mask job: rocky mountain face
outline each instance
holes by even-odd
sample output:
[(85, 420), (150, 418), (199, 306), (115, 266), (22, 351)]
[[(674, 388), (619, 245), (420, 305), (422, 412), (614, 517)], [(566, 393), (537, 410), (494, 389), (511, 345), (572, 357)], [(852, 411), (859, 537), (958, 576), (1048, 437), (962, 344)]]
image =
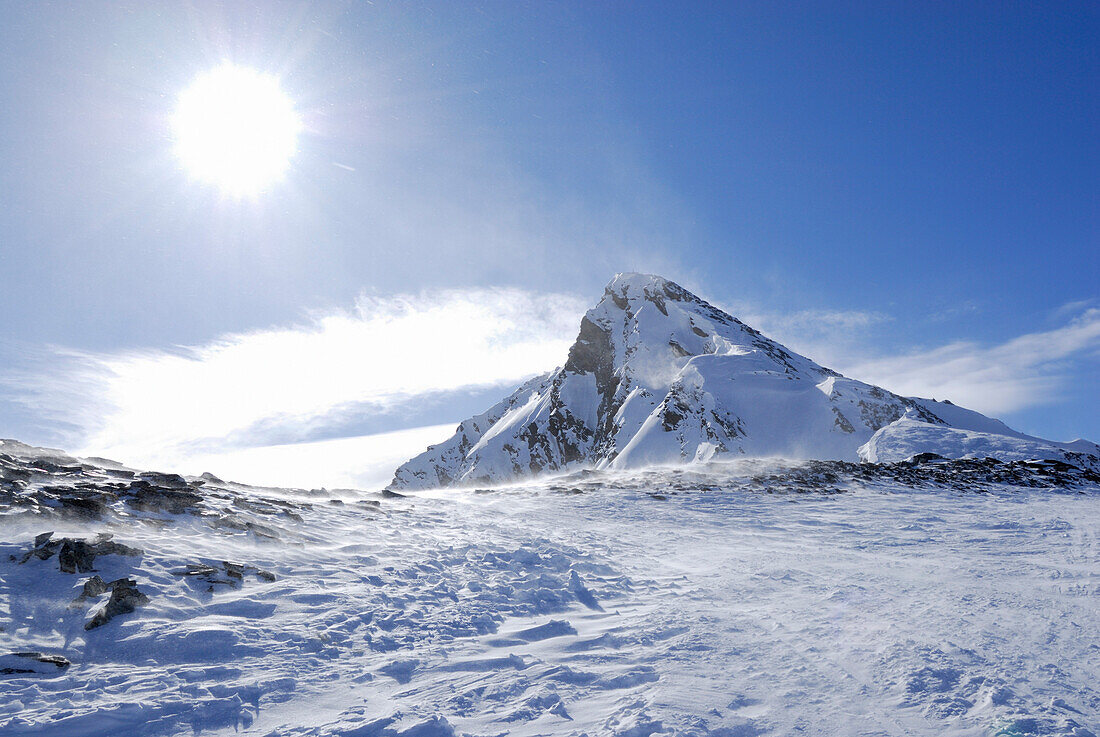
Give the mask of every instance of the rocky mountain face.
[(461, 423), (452, 437), (398, 467), (391, 487), (413, 489), (462, 484), (498, 483), (534, 474), (582, 468), (617, 469), (748, 456), (881, 462), (900, 460), (927, 450), (948, 457), (1048, 458), (1100, 470), (1100, 447), (1088, 442), (1055, 443), (1017, 433), (1000, 422), (946, 402), (906, 397), (844, 376), (795, 353), (659, 275), (618, 274), (607, 286), (601, 301), (582, 318), (578, 336), (561, 368), (527, 382), (494, 407)]

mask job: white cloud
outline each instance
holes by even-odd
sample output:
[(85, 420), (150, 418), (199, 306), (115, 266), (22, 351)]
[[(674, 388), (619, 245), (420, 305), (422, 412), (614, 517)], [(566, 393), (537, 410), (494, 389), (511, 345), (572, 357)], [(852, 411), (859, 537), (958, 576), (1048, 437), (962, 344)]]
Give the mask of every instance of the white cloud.
[(585, 305), (580, 299), (560, 294), (538, 294), (512, 289), (454, 291), (392, 297), (362, 297), (352, 310), (314, 316), (306, 324), (224, 336), (204, 346), (110, 354), (58, 352), (64, 367), (22, 381), (25, 400), (47, 417), (76, 425), (71, 447), (78, 453), (111, 457), (139, 466), (166, 466), (199, 450), (242, 441), (259, 425), (309, 426), (353, 407), (373, 406), (381, 411), (420, 395), (510, 383), (552, 369), (563, 359), (576, 333)]
[(393, 477), (394, 470), (402, 463), (420, 453), (430, 444), (441, 442), (454, 432), (455, 424), (443, 424), (370, 435), (300, 443), (273, 445), (218, 452), (184, 453), (169, 467), (172, 471), (195, 475), (208, 471), (225, 480), (240, 481), (256, 485), (298, 488), (346, 488), (371, 489), (385, 487)]
[(1055, 402), (1065, 379), (1067, 360), (1100, 350), (1100, 308), (1087, 310), (1064, 326), (1049, 331), (1026, 334), (992, 347), (961, 341), (923, 351), (894, 356), (862, 358), (840, 364), (835, 368), (853, 377), (883, 386), (903, 395), (948, 398), (957, 403), (985, 413), (999, 414)]
[(1062, 305), (1053, 312), (1053, 317), (1057, 319), (1064, 319), (1086, 311), (1098, 301), (1094, 298), (1078, 300), (1068, 302)]

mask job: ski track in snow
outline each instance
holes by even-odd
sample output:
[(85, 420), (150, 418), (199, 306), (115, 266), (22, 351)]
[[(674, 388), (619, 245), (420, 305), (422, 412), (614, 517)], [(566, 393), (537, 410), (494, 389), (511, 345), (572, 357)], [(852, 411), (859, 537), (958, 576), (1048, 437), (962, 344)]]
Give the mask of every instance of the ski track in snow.
[[(902, 488), (885, 481), (853, 487), (842, 494), (767, 494), (723, 489), (721, 478), (684, 485), (680, 476), (647, 473), (532, 482), (495, 490), (428, 492), (374, 506), (343, 492), (277, 524), (283, 540), (266, 542), (244, 532), (214, 532), (186, 515), (160, 525), (137, 522), (74, 524), (22, 517), (2, 521), (0, 534), (0, 652), (34, 650), (67, 656), (74, 664), (59, 674), (0, 676), (0, 735), (229, 734), (367, 737), (371, 735), (711, 735), (1087, 735), (1100, 732), (1100, 494), (1001, 487), (987, 493)], [(150, 604), (87, 633), (83, 625), (95, 608), (68, 609), (89, 574), (61, 574), (56, 558), (17, 563), (37, 532), (73, 537), (113, 531), (116, 541), (145, 549), (143, 557), (103, 556), (94, 562), (104, 580), (130, 575), (150, 598)], [(238, 560), (276, 573), (273, 583), (247, 576), (237, 589), (172, 574), (184, 565)]]

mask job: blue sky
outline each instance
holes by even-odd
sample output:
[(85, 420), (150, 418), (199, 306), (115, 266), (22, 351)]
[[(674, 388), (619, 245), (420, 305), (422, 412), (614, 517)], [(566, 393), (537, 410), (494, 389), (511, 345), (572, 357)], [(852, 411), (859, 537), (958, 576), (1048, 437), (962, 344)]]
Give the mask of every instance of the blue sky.
[[(1021, 430), (1059, 439), (1100, 436), (1100, 12), (1094, 4), (946, 3), (157, 3), (7, 3), (0, 7), (0, 304), (0, 435), (167, 462), (174, 456), (130, 448), (124, 425), (156, 437), (161, 425), (182, 426), (159, 441), (163, 446), (247, 447), (394, 431), (453, 422), (488, 405), (508, 384), (544, 368), (616, 270), (651, 271), (671, 277), (822, 363), (904, 393), (936, 394), (1001, 417)], [(194, 77), (226, 60), (277, 75), (306, 127), (284, 182), (254, 199), (237, 201), (190, 179), (172, 155), (169, 120), (177, 97)], [(456, 310), (484, 327), (469, 345), (432, 351), (446, 336), (424, 319)], [(183, 423), (152, 408), (174, 406), (201, 416), (219, 414), (214, 400), (235, 405), (233, 420)], [(378, 363), (432, 366), (418, 384), (377, 373)], [(376, 343), (395, 321), (417, 340)], [(501, 346), (515, 339), (532, 350), (501, 363)], [(245, 368), (268, 377), (260, 384), (241, 378)], [(310, 378), (330, 393), (299, 391)], [(496, 328), (491, 308), (508, 314)]]

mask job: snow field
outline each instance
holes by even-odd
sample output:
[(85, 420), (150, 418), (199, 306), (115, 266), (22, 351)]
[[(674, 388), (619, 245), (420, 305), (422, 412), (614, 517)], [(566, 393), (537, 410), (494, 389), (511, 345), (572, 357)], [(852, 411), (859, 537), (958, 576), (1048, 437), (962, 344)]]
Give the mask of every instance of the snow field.
[[(278, 541), (235, 530), (213, 531), (186, 514), (161, 523), (68, 525), (24, 516), (3, 521), (0, 532), (0, 648), (5, 652), (32, 650), (63, 655), (74, 663), (62, 672), (0, 677), (0, 735), (192, 734), (321, 735), (756, 735), (1086, 735), (1097, 733), (1100, 710), (1100, 494), (1001, 487), (982, 493), (944, 488), (908, 489), (886, 482), (847, 485), (843, 494), (773, 494), (730, 490), (732, 469), (654, 470), (621, 475), (583, 474), (496, 489), (431, 492), (376, 504), (349, 493), (318, 499), (296, 519), (277, 519)], [(90, 632), (82, 626), (103, 600), (83, 609), (67, 608), (90, 574), (61, 574), (56, 559), (15, 562), (46, 529), (72, 538), (113, 531), (116, 541), (144, 549), (143, 557), (104, 556), (94, 563), (103, 579), (132, 575), (151, 602)], [(187, 564), (242, 562), (276, 574), (275, 582), (247, 576), (235, 586), (174, 574)]]

